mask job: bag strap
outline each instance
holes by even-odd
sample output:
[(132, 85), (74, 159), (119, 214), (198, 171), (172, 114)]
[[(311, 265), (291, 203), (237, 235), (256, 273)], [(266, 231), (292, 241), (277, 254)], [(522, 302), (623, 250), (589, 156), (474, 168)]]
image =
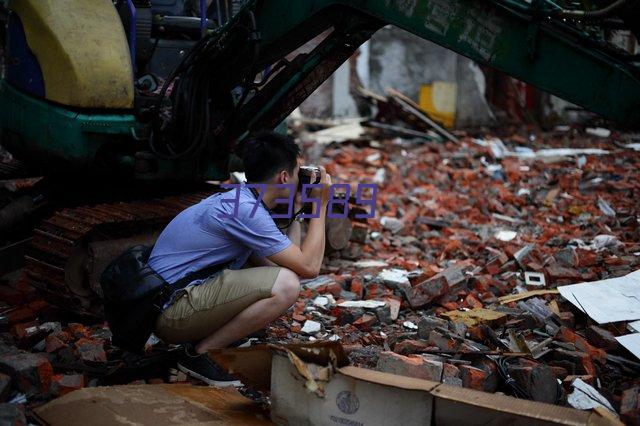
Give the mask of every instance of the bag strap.
[(208, 277), (214, 273), (219, 271), (229, 266), (231, 262), (226, 262), (226, 263), (210, 265), (200, 270), (191, 273), (173, 283), (169, 283), (163, 280), (164, 283), (158, 293), (154, 297), (152, 301), (153, 306), (160, 312), (162, 311), (163, 307), (170, 299), (174, 292), (185, 287), (193, 281), (199, 279), (203, 279)]
[(204, 279), (221, 270), (224, 269), (232, 263), (227, 261), (226, 263), (210, 265), (202, 269), (198, 270), (188, 274), (184, 277), (173, 283), (168, 283), (168, 285), (172, 291), (176, 291), (185, 287), (192, 282), (199, 279)]

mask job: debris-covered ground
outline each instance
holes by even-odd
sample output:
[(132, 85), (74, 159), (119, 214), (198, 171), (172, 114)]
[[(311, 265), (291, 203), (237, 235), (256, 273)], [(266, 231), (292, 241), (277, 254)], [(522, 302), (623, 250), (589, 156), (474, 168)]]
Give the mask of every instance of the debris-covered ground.
[[(361, 183), (378, 182), (376, 218), (355, 223), (349, 247), (329, 255), (322, 276), (304, 283), (301, 298), (291, 313), (269, 330), (270, 339), (277, 341), (338, 340), (344, 344), (354, 364), (405, 375), (547, 402), (584, 408), (603, 405), (620, 413), (624, 422), (639, 422), (640, 361), (615, 339), (636, 331), (624, 321), (597, 323), (558, 294), (557, 286), (621, 277), (639, 269), (640, 255), (638, 152), (614, 143), (617, 137), (604, 138), (562, 128), (553, 133), (489, 135), (479, 139), (462, 134), (458, 143), (381, 137), (375, 134), (324, 146), (316, 161), (325, 165), (335, 182)], [(639, 313), (637, 302), (633, 307), (619, 306), (619, 310), (630, 309), (629, 320)], [(640, 281), (637, 277), (628, 299), (637, 298)], [(303, 133), (300, 138), (312, 147), (316, 135)]]
[[(349, 183), (355, 192), (359, 183), (378, 184), (375, 218), (354, 218), (367, 210), (352, 197), (350, 213), (354, 226), (347, 248), (327, 253), (321, 277), (304, 282), (298, 303), (267, 330), (267, 341), (280, 343), (316, 340), (340, 340), (354, 365), (486, 391), (581, 408), (603, 406), (620, 414), (623, 421), (633, 424), (640, 421), (640, 360), (632, 353), (636, 330), (631, 320), (640, 318), (637, 301), (640, 278), (629, 277), (600, 284), (612, 289), (601, 303), (586, 291), (570, 302), (560, 295), (556, 287), (627, 276), (640, 268), (639, 177), (640, 153), (625, 145), (631, 141), (615, 132), (607, 137), (582, 130), (562, 129), (549, 133), (515, 130), (502, 134), (456, 134), (449, 138), (417, 129), (414, 136), (376, 122), (364, 128), (349, 126), (339, 137), (327, 130), (321, 135), (306, 131), (314, 126), (300, 125), (295, 129), (311, 162), (325, 165), (334, 182)], [(148, 346), (149, 358), (131, 360), (111, 345), (109, 329), (103, 324), (73, 316), (49, 305), (20, 275), (7, 277), (0, 287), (2, 333), (0, 339), (0, 414), (8, 419), (20, 419), (23, 412), (78, 388), (117, 383), (156, 383), (187, 380), (172, 368), (172, 359), (161, 354), (168, 349), (160, 342)], [(612, 302), (625, 297), (633, 303), (611, 309)], [(594, 313), (592, 305), (603, 308)]]

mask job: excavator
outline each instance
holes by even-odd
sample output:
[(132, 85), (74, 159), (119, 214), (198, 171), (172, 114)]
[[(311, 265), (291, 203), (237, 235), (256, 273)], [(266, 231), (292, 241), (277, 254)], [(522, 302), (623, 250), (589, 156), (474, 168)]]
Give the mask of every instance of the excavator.
[(36, 225), (24, 265), (30, 283), (46, 294), (51, 302), (85, 314), (101, 316), (99, 273), (123, 246), (152, 239), (177, 212), (204, 197), (211, 188), (200, 186), (201, 182), (226, 180), (235, 168), (234, 148), (251, 131), (276, 127), (306, 98), (381, 27), (391, 24), (626, 126), (640, 125), (640, 57), (610, 43), (612, 32), (623, 30), (640, 39), (640, 1), (636, 0), (90, 0), (4, 0), (3, 21), (4, 70), (0, 84), (0, 144), (31, 169), (54, 178), (68, 203)]

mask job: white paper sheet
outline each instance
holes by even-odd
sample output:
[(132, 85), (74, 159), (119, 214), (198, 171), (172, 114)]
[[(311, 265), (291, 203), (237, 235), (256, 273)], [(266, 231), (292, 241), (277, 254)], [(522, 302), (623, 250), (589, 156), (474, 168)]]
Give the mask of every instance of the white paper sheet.
[(616, 337), (616, 340), (623, 346), (632, 353), (638, 358), (640, 359), (640, 333), (634, 333), (632, 334)]
[(639, 270), (622, 277), (558, 287), (560, 294), (579, 309), (600, 324), (621, 321), (640, 320), (640, 270)]

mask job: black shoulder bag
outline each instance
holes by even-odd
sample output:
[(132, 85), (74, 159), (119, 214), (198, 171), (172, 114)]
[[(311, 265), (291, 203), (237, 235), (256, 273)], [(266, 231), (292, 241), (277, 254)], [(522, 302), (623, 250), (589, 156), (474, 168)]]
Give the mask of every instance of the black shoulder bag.
[(193, 281), (199, 279), (203, 279), (225, 268), (229, 263), (208, 266), (202, 270), (191, 273), (172, 284), (168, 283), (147, 264), (153, 246), (138, 245), (128, 249), (117, 258), (102, 272), (100, 281), (104, 296), (105, 317), (113, 335), (112, 341), (114, 345), (132, 352), (138, 352), (142, 351), (147, 340), (154, 330), (156, 321), (161, 312), (164, 305), (175, 291), (185, 287)]

